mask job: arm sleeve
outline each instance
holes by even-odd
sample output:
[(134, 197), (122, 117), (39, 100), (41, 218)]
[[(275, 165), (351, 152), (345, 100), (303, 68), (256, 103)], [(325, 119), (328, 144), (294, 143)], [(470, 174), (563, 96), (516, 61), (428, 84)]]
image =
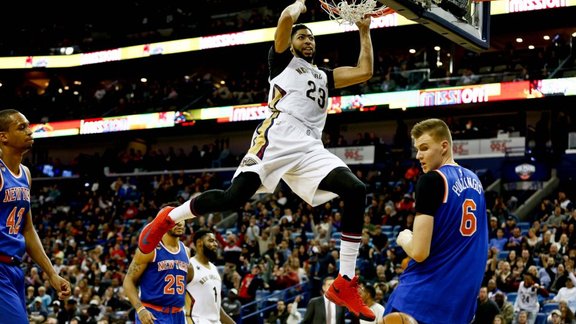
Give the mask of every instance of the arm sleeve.
[(282, 53), (276, 53), (273, 44), (269, 51), (268, 55), (269, 75), (270, 80), (275, 77), (281, 73), (288, 65), (293, 57), (293, 56), (289, 49), (288, 49)]
[(419, 178), (416, 186), (415, 197), (415, 211), (418, 213), (434, 216), (436, 212), (441, 205), (446, 191), (444, 180), (438, 172), (433, 171), (424, 174)]
[(325, 67), (319, 67), (319, 69), (325, 72), (328, 78), (327, 82), (327, 86), (330, 92), (335, 90), (334, 79), (333, 70), (329, 68)]

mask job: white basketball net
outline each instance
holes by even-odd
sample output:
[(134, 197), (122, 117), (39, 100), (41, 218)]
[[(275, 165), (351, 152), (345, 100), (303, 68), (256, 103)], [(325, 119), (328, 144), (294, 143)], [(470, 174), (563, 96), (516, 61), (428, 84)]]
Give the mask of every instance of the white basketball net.
[(366, 16), (371, 16), (375, 15), (379, 16), (383, 8), (376, 8), (378, 3), (376, 0), (354, 0), (350, 3), (346, 0), (320, 0), (322, 9), (327, 12), (331, 20), (337, 21), (340, 24), (346, 23), (353, 25), (362, 19)]

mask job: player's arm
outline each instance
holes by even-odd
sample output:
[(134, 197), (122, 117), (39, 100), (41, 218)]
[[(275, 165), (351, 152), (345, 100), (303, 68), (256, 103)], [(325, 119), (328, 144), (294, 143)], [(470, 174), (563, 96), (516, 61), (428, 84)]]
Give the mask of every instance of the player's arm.
[(406, 230), (402, 231), (398, 236), (397, 242), (400, 244), (409, 257), (418, 262), (422, 262), (426, 260), (429, 255), (434, 226), (434, 215), (442, 203), (447, 189), (443, 177), (437, 172), (428, 172), (420, 177), (417, 183), (415, 192), (416, 202), (416, 215), (414, 220), (412, 236), (407, 239), (400, 237), (407, 234)]
[(186, 290), (185, 301), (185, 306), (184, 311), (185, 309), (185, 314), (186, 324), (194, 324), (194, 323), (191, 316), (192, 298), (189, 292), (187, 291)]
[[(188, 264), (187, 279), (187, 283), (191, 282), (194, 276), (194, 269), (190, 261)], [(190, 260), (191, 256), (191, 253), (190, 248), (186, 247), (185, 247), (188, 259)]]
[(353, 67), (351, 66), (344, 66), (333, 69), (334, 77), (334, 85), (336, 89), (341, 88), (364, 82), (370, 79), (373, 74), (373, 50), (370, 32), (371, 17), (366, 17), (356, 23), (359, 30), (360, 40), (360, 51), (357, 65)]
[[(50, 260), (45, 251), (41, 241), (34, 227), (31, 212), (29, 211), (25, 216), (25, 221), (22, 233), (25, 239), (27, 254), (31, 257), (33, 261), (39, 265), (42, 270), (46, 273), (52, 286), (57, 292), (59, 299), (63, 299), (71, 295), (71, 287), (69, 282), (57, 274)], [(23, 165), (23, 168), (29, 181), (31, 188), (31, 175), (29, 169)]]
[(293, 24), (296, 22), (300, 15), (302, 13), (306, 12), (305, 0), (297, 0), (285, 8), (282, 12), (279, 18), (275, 32), (274, 41), (274, 45), (276, 53), (282, 53), (290, 47), (291, 41), (290, 41), (292, 29)]
[[(185, 311), (186, 323), (189, 324), (194, 324), (194, 323), (191, 316), (191, 312), (193, 304), (193, 298), (188, 290), (186, 290), (185, 301), (185, 305), (184, 309)], [(187, 282), (188, 284), (193, 280), (194, 276), (194, 268), (191, 261), (192, 258), (190, 256), (189, 260), (187, 278)]]
[(143, 306), (139, 297), (138, 284), (142, 275), (146, 269), (149, 263), (153, 261), (156, 253), (143, 254), (139, 249), (137, 249), (131, 262), (123, 282), (123, 287), (126, 295), (137, 313), (136, 316), (138, 316), (141, 322), (145, 323), (156, 318)]
[(220, 322), (223, 324), (235, 324), (235, 321), (224, 311), (222, 307), (220, 307)]

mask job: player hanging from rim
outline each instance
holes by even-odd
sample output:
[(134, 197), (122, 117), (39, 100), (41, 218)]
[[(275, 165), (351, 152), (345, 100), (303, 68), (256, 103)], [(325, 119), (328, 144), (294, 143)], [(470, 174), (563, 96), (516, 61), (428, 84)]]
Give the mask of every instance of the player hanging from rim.
[(315, 66), (314, 61), (316, 50), (315, 36), (307, 26), (295, 23), (301, 14), (307, 11), (304, 0), (298, 0), (285, 8), (280, 15), (275, 33), (274, 42), (268, 56), (270, 89), (268, 104), (271, 114), (255, 129), (251, 147), (241, 162), (228, 189), (207, 191), (175, 208), (163, 208), (154, 220), (144, 228), (139, 239), (139, 248), (145, 253), (152, 251), (161, 237), (175, 222), (212, 212), (236, 209), (258, 192), (274, 192), (281, 178), (301, 198), (310, 205), (317, 206), (338, 196), (344, 201), (343, 226), (346, 230), (342, 234), (341, 239), (339, 275), (325, 295), (335, 303), (348, 308), (350, 312), (362, 319), (374, 320), (375, 316), (371, 309), (364, 304), (358, 292), (358, 279), (355, 275), (355, 267), (360, 243), (366, 194), (366, 187), (342, 160), (324, 148), (321, 137), (326, 120), (330, 89), (343, 88), (370, 80), (373, 73), (373, 51), (370, 33), (371, 17), (366, 17), (355, 23), (359, 30), (360, 52), (356, 66), (344, 66), (331, 69)]

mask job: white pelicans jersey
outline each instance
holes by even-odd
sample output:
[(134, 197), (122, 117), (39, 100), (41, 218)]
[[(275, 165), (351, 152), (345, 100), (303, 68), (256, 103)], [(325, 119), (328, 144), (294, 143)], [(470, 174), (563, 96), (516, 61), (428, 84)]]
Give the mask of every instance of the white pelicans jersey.
[(329, 96), (329, 89), (333, 88), (333, 75), (331, 70), (326, 68), (319, 68), (315, 65), (309, 63), (304, 59), (295, 57), (289, 50), (279, 54), (272, 48), (269, 54), (270, 76), (270, 89), (268, 101), (268, 105), (272, 112), (278, 111), (292, 116), (301, 122), (305, 126), (314, 130), (320, 135), (326, 122)]

